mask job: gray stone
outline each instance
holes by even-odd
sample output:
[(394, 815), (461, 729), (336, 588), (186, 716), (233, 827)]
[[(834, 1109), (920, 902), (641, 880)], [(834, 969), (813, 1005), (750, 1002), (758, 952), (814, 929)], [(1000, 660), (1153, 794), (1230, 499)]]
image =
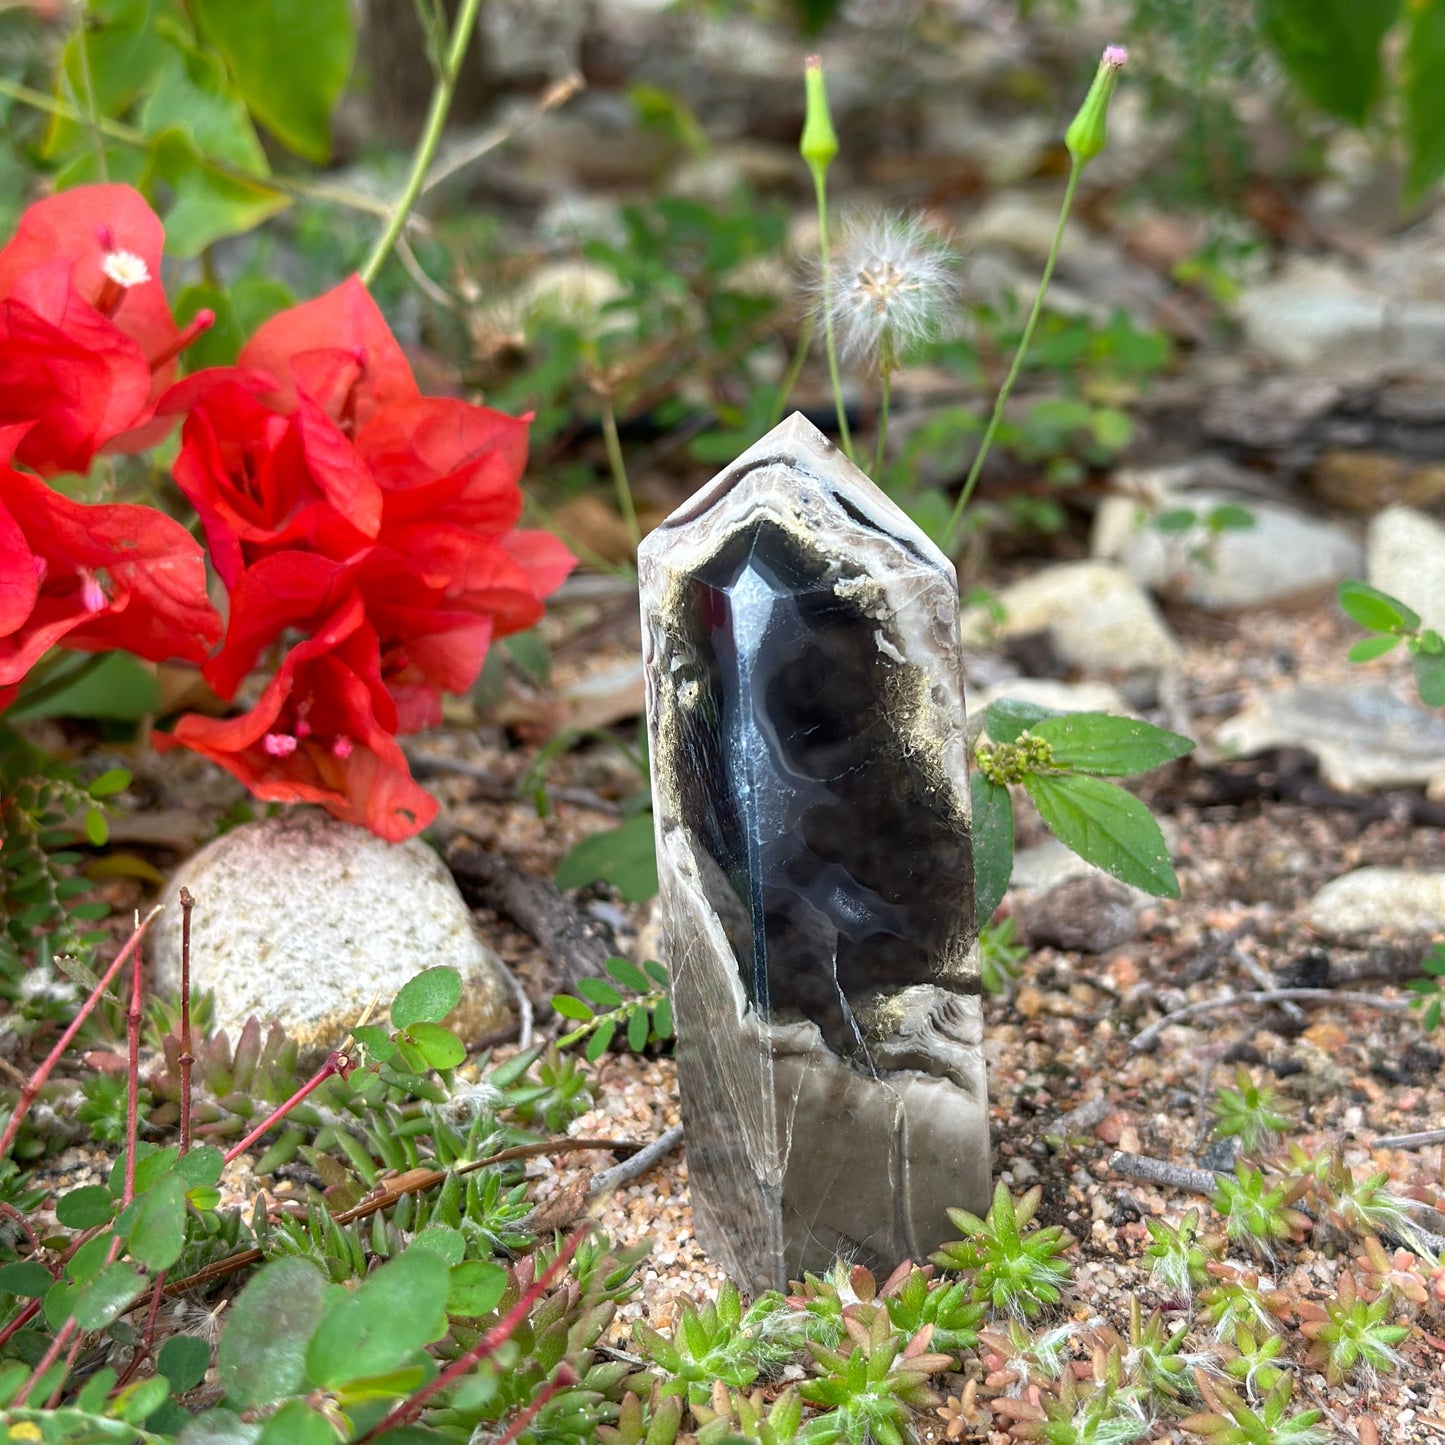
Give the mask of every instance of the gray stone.
[[(1093, 555), (1122, 565), (1135, 582), (1158, 593), (1167, 592), (1200, 607), (1216, 610), (1243, 609), (1319, 596), (1362, 569), (1365, 553), (1356, 537), (1338, 523), (1311, 516), (1279, 502), (1209, 489), (1194, 489), (1175, 485), (1189, 477), (1192, 468), (1184, 467), (1147, 475), (1153, 485), (1127, 488), (1154, 497), (1152, 504), (1143, 504), (1130, 494), (1107, 497), (1097, 512), (1091, 547)], [(1217, 506), (1243, 506), (1254, 518), (1252, 526), (1210, 534), (1202, 522)], [(1162, 533), (1152, 525), (1152, 518), (1172, 508), (1191, 508), (1201, 523), (1181, 532)]]
[(1313, 928), (1330, 937), (1409, 933), (1433, 934), (1445, 932), (1445, 873), (1412, 871), (1380, 867), (1365, 867), (1336, 878), (1322, 887), (1309, 905), (1308, 920)]
[(1024, 932), (1031, 946), (1053, 945), (1063, 949), (1101, 955), (1130, 941), (1138, 934), (1138, 891), (1107, 877), (1097, 874), (1064, 880), (1039, 897), (1026, 902), (1021, 909)]
[(987, 607), (966, 608), (961, 623), (966, 643), (985, 642), (994, 632), (1007, 636), (1048, 629), (1058, 657), (1086, 672), (1107, 674), (1140, 671), (1174, 671), (1180, 663), (1180, 647), (1155, 605), (1123, 569), (1095, 560), (1053, 566), (1002, 590), (996, 599), (1006, 613), (1002, 623), (994, 624)]
[(671, 967), (678, 1034), (678, 1065), (697, 1238), (748, 1291), (777, 1287), (842, 1255), (888, 1270), (905, 1258), (923, 1259), (951, 1234), (947, 1207), (987, 1208), (989, 1159), (956, 584), (953, 569), (921, 531), (801, 416), (790, 417), (652, 532), (639, 552), (664, 954)]
[(1367, 537), (1367, 576), (1370, 584), (1406, 603), (1421, 616), (1423, 625), (1445, 632), (1445, 523), (1408, 506), (1397, 505), (1386, 508), (1371, 521)]
[(234, 1035), (248, 1018), (278, 1019), (308, 1052), (337, 1046), (374, 998), (384, 1007), (412, 975), (440, 964), (459, 970), (464, 995), (448, 1024), (468, 1041), (491, 1034), (511, 1021), (511, 990), (495, 956), (482, 940), (444, 862), (419, 839), (396, 845), (315, 811), (300, 810), (235, 828), (198, 852), (179, 869), (163, 898), (166, 908), (150, 935), (158, 988), (179, 989), (181, 912), (177, 894), (183, 885), (193, 895), (191, 985), (214, 992), (217, 1025)]
[(1396, 349), (1389, 325), (1388, 299), (1337, 263), (1295, 257), (1272, 280), (1247, 288), (1235, 305), (1249, 343), (1274, 359), (1302, 371), (1351, 374), (1369, 370), (1391, 360)]
[(1445, 783), (1445, 717), (1402, 696), (1398, 690), (1386, 684), (1364, 683), (1344, 688), (1297, 686), (1263, 697), (1220, 726), (1214, 741), (1215, 748), (1246, 755), (1277, 746), (1301, 746), (1318, 756), (1324, 781), (1345, 791)]

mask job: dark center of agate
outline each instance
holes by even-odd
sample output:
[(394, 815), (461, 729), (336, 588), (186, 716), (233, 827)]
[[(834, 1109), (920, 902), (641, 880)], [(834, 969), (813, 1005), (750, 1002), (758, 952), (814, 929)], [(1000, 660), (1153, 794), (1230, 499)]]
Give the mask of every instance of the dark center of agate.
[(914, 663), (900, 662), (879, 646), (880, 635), (895, 652), (902, 645), (888, 618), (871, 617), (854, 598), (838, 595), (837, 581), (865, 575), (845, 560), (830, 565), (769, 520), (761, 520), (735, 534), (684, 586), (678, 640), (676, 757), (658, 761), (676, 771), (685, 826), (692, 832), (709, 901), (728, 934), (748, 998), (766, 1020), (812, 1019), (835, 1051), (868, 1066), (869, 1016), (881, 997), (913, 984), (940, 983), (943, 958), (972, 922), (963, 916), (972, 897), (972, 854), (966, 823), (933, 792), (916, 762), (898, 710), (928, 687)]

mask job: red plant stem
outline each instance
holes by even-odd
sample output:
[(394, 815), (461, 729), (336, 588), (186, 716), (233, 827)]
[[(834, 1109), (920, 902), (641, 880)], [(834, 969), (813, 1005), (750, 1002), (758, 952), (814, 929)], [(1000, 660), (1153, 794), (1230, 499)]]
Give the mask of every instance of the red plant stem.
[(25, 1404), (30, 1392), (59, 1356), (77, 1327), (75, 1317), (71, 1316), (57, 1333), (50, 1346), (12, 1401), (13, 1406), (19, 1407)]
[(337, 1074), (346, 1075), (352, 1066), (349, 1056), (341, 1049), (330, 1054), (321, 1068), (287, 1100), (273, 1111), (266, 1119), (226, 1153), (225, 1162), (230, 1163), (330, 1077)]
[(139, 1044), (142, 1004), (142, 954), (137, 950), (133, 961), (131, 995), (127, 1018), (128, 1072), (126, 1161), (122, 1201), (123, 1205), (131, 1204), (135, 1193), (136, 1156), (138, 1139)]
[(522, 1295), (515, 1306), (495, 1325), (485, 1332), (470, 1349), (454, 1361), (434, 1379), (400, 1404), (356, 1441), (354, 1445), (364, 1445), (387, 1431), (415, 1419), (428, 1398), (454, 1383), (508, 1340), (530, 1311), (532, 1306), (566, 1268), (580, 1244), (590, 1231), (590, 1225), (573, 1232), (551, 1265)]
[(163, 1298), (167, 1271), (161, 1270), (155, 1279), (142, 1341), (132, 1352), (131, 1357), (116, 1383), (115, 1389), (123, 1388), (130, 1380), (143, 1361), (152, 1355), (154, 1347), (154, 1337), (159, 1308)]
[(180, 1041), (179, 1067), (181, 1087), (179, 1133), (179, 1155), (184, 1156), (189, 1152), (191, 1136), (191, 1097), (193, 1056), (190, 1017), (190, 945), (191, 921), (194, 899), (187, 888), (181, 887), (178, 897), (182, 911), (181, 930)]
[(38, 1312), (41, 1306), (41, 1301), (38, 1297), (30, 1301), (7, 1325), (0, 1329), (0, 1348), (4, 1345), (10, 1338), (27, 1324)]
[(64, 1371), (60, 1379), (46, 1404), (46, 1408), (53, 1410), (58, 1406), (63, 1395), (64, 1385), (74, 1367), (85, 1337), (83, 1332), (77, 1332), (66, 1358)]
[(134, 930), (130, 939), (114, 960), (46, 1058), (31, 1076), (23, 1088), (0, 1140), (0, 1158), (4, 1157), (18, 1133), (20, 1125), (43, 1085), (106, 989), (138, 947), (149, 925), (162, 910), (158, 905)]
[(0, 1201), (0, 1213), (13, 1219), (27, 1238), (33, 1255), (38, 1259), (43, 1251), (39, 1239), (26, 1216), (14, 1206), (5, 1201)]
[(547, 1382), (528, 1405), (513, 1421), (496, 1445), (511, 1445), (526, 1426), (558, 1392), (577, 1383), (579, 1377), (569, 1364), (564, 1361), (558, 1368), (552, 1379)]

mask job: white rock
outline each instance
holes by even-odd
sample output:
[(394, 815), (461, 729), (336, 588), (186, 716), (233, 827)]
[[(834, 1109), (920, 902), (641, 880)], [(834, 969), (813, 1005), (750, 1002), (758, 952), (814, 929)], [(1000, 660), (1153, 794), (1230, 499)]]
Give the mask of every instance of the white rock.
[(1312, 926), (1330, 937), (1374, 933), (1437, 933), (1445, 931), (1445, 873), (1409, 871), (1382, 867), (1365, 867), (1330, 881), (1318, 892), (1308, 908), (1308, 920)]
[(458, 970), (463, 982), (462, 1000), (447, 1023), (469, 1042), (504, 1027), (511, 1019), (511, 991), (494, 953), (479, 939), (469, 911), (442, 859), (418, 839), (397, 845), (316, 812), (300, 810), (233, 829), (194, 855), (178, 870), (163, 900), (167, 908), (150, 935), (158, 988), (175, 992), (180, 981), (180, 886), (193, 895), (191, 985), (214, 992), (217, 1024), (233, 1037), (248, 1018), (278, 1019), (306, 1050), (336, 1046), (375, 997), (385, 1007), (403, 984), (423, 969), (444, 964)]
[(1006, 636), (1048, 629), (1058, 656), (1083, 670), (1095, 673), (1174, 670), (1179, 666), (1180, 647), (1153, 603), (1123, 570), (1100, 561), (1083, 561), (1052, 566), (1001, 591), (995, 600), (1005, 609), (1004, 622), (995, 624), (983, 606), (965, 609), (961, 621), (965, 645), (978, 644), (995, 632)]
[[(1169, 591), (1200, 607), (1217, 610), (1240, 609), (1293, 600), (1324, 592), (1363, 569), (1364, 553), (1359, 541), (1340, 524), (1311, 516), (1278, 502), (1208, 490), (1165, 491), (1153, 508), (1129, 496), (1108, 497), (1097, 512), (1091, 549), (1095, 556), (1121, 564), (1136, 582), (1157, 592)], [(1215, 508), (1225, 504), (1244, 507), (1255, 519), (1251, 527), (1224, 530), (1211, 537), (1202, 523), (1183, 532), (1161, 533), (1152, 524), (1152, 517), (1171, 507), (1189, 507), (1202, 520)]]
[(1069, 683), (1054, 679), (1018, 677), (1004, 680), (969, 692), (968, 709), (971, 718), (979, 718), (993, 701), (1005, 698), (1063, 712), (1103, 712), (1118, 715), (1133, 715), (1134, 711), (1118, 689), (1106, 682), (1092, 681)]
[(1367, 540), (1367, 574), (1370, 584), (1406, 603), (1420, 615), (1423, 624), (1445, 632), (1445, 524), (1425, 513), (1403, 505), (1395, 505), (1382, 510), (1370, 523)]
[(1246, 289), (1237, 302), (1237, 311), (1249, 343), (1279, 361), (1306, 372), (1358, 373), (1390, 360), (1396, 354), (1396, 340), (1389, 325), (1391, 308), (1387, 298), (1362, 282), (1338, 263), (1297, 258), (1290, 261), (1274, 279)]
[(1388, 685), (1366, 683), (1348, 688), (1294, 687), (1262, 697), (1220, 727), (1214, 739), (1215, 748), (1245, 755), (1278, 746), (1300, 746), (1319, 757), (1322, 777), (1334, 787), (1349, 791), (1445, 783), (1445, 718), (1405, 697)]

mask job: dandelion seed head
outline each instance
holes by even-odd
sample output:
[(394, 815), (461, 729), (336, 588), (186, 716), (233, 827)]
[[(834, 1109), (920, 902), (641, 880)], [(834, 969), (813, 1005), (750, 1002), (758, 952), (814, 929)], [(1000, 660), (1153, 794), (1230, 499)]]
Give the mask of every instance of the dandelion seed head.
[(849, 226), (835, 252), (827, 307), (844, 360), (891, 370), (912, 349), (937, 335), (957, 292), (953, 253), (944, 241), (915, 218), (877, 212), (864, 216)]

